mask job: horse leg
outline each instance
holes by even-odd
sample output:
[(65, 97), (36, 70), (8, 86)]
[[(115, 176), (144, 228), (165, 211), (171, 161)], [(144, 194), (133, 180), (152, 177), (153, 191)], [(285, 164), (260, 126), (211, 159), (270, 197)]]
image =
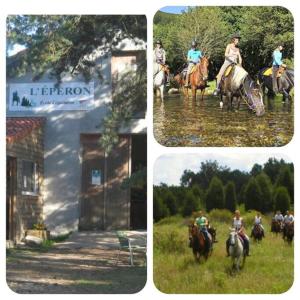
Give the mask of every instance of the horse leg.
[(197, 91), (196, 87), (192, 87), (192, 96), (193, 100), (196, 100), (196, 91)]
[(204, 96), (205, 90), (204, 88), (202, 91), (201, 89), (201, 101), (205, 100), (204, 99)]
[(162, 84), (159, 89), (160, 89), (160, 97), (163, 102), (164, 99), (164, 87)]

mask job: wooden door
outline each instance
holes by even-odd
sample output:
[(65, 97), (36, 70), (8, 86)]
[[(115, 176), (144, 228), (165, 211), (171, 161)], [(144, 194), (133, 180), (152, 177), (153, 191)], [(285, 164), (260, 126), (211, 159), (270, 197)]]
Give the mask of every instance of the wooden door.
[(99, 144), (99, 135), (84, 135), (81, 137), (82, 153), (82, 174), (81, 178), (82, 186), (81, 209), (80, 216), (79, 229), (84, 230), (104, 230), (104, 217), (105, 209), (104, 205), (105, 181), (104, 177), (105, 171), (105, 154)]
[(15, 240), (15, 228), (14, 211), (16, 203), (17, 185), (17, 169), (16, 158), (10, 157), (8, 155), (6, 163), (6, 240), (16, 241)]

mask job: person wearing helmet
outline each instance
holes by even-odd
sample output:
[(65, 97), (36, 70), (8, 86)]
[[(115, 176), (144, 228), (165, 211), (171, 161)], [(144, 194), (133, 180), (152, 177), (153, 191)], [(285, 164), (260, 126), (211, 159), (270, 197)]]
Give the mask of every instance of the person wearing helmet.
[(233, 34), (231, 37), (231, 42), (226, 46), (225, 55), (225, 60), (217, 76), (216, 77), (217, 81), (216, 85), (216, 89), (212, 95), (217, 96), (220, 92), (220, 83), (223, 75), (228, 66), (232, 64), (237, 64), (241, 65), (242, 63), (242, 59), (238, 45), (240, 38), (241, 38), (239, 34)]
[(193, 66), (200, 62), (200, 60), (202, 57), (203, 56), (201, 51), (197, 49), (197, 42), (195, 41), (193, 41), (191, 45), (191, 49), (188, 52), (187, 57), (188, 65), (187, 70), (185, 83), (185, 87), (188, 87), (189, 85), (189, 76)]
[(280, 87), (278, 87), (277, 80), (277, 74), (280, 67), (286, 68), (286, 66), (282, 61), (282, 53), (283, 47), (282, 45), (278, 45), (278, 46), (274, 51), (272, 57), (273, 57), (272, 68), (272, 81), (273, 89), (274, 93), (278, 93), (278, 92), (280, 89)]
[(166, 82), (166, 83), (168, 86), (170, 81), (169, 78), (169, 68), (166, 64), (166, 53), (163, 47), (161, 40), (157, 40), (155, 45), (154, 52), (154, 62), (162, 66), (163, 70), (165, 70)]

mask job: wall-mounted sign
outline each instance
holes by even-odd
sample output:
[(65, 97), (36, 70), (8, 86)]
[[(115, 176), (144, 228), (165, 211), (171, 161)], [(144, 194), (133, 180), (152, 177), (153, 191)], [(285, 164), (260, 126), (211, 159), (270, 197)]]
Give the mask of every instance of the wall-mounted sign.
[(92, 185), (101, 185), (101, 172), (102, 171), (98, 170), (93, 169), (92, 172)]
[(87, 110), (92, 109), (94, 97), (94, 81), (87, 84), (83, 82), (65, 82), (56, 87), (54, 83), (44, 83), (10, 84), (9, 87), (9, 111), (46, 110)]

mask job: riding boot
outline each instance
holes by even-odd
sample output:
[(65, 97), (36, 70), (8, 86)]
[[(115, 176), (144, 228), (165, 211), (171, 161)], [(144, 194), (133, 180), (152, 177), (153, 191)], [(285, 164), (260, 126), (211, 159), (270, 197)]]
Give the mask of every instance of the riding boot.
[(189, 246), (188, 244), (189, 248), (192, 248), (192, 238), (189, 238)]
[(170, 81), (169, 74), (166, 73), (166, 86), (170, 86)]
[(245, 238), (244, 241), (245, 251), (246, 249), (245, 253), (246, 251), (246, 256), (250, 256), (250, 252), (249, 254), (250, 251), (249, 242), (250, 241)]
[(229, 257), (230, 256), (229, 251), (229, 239), (227, 239), (226, 242), (226, 253), (227, 253), (226, 257)]

